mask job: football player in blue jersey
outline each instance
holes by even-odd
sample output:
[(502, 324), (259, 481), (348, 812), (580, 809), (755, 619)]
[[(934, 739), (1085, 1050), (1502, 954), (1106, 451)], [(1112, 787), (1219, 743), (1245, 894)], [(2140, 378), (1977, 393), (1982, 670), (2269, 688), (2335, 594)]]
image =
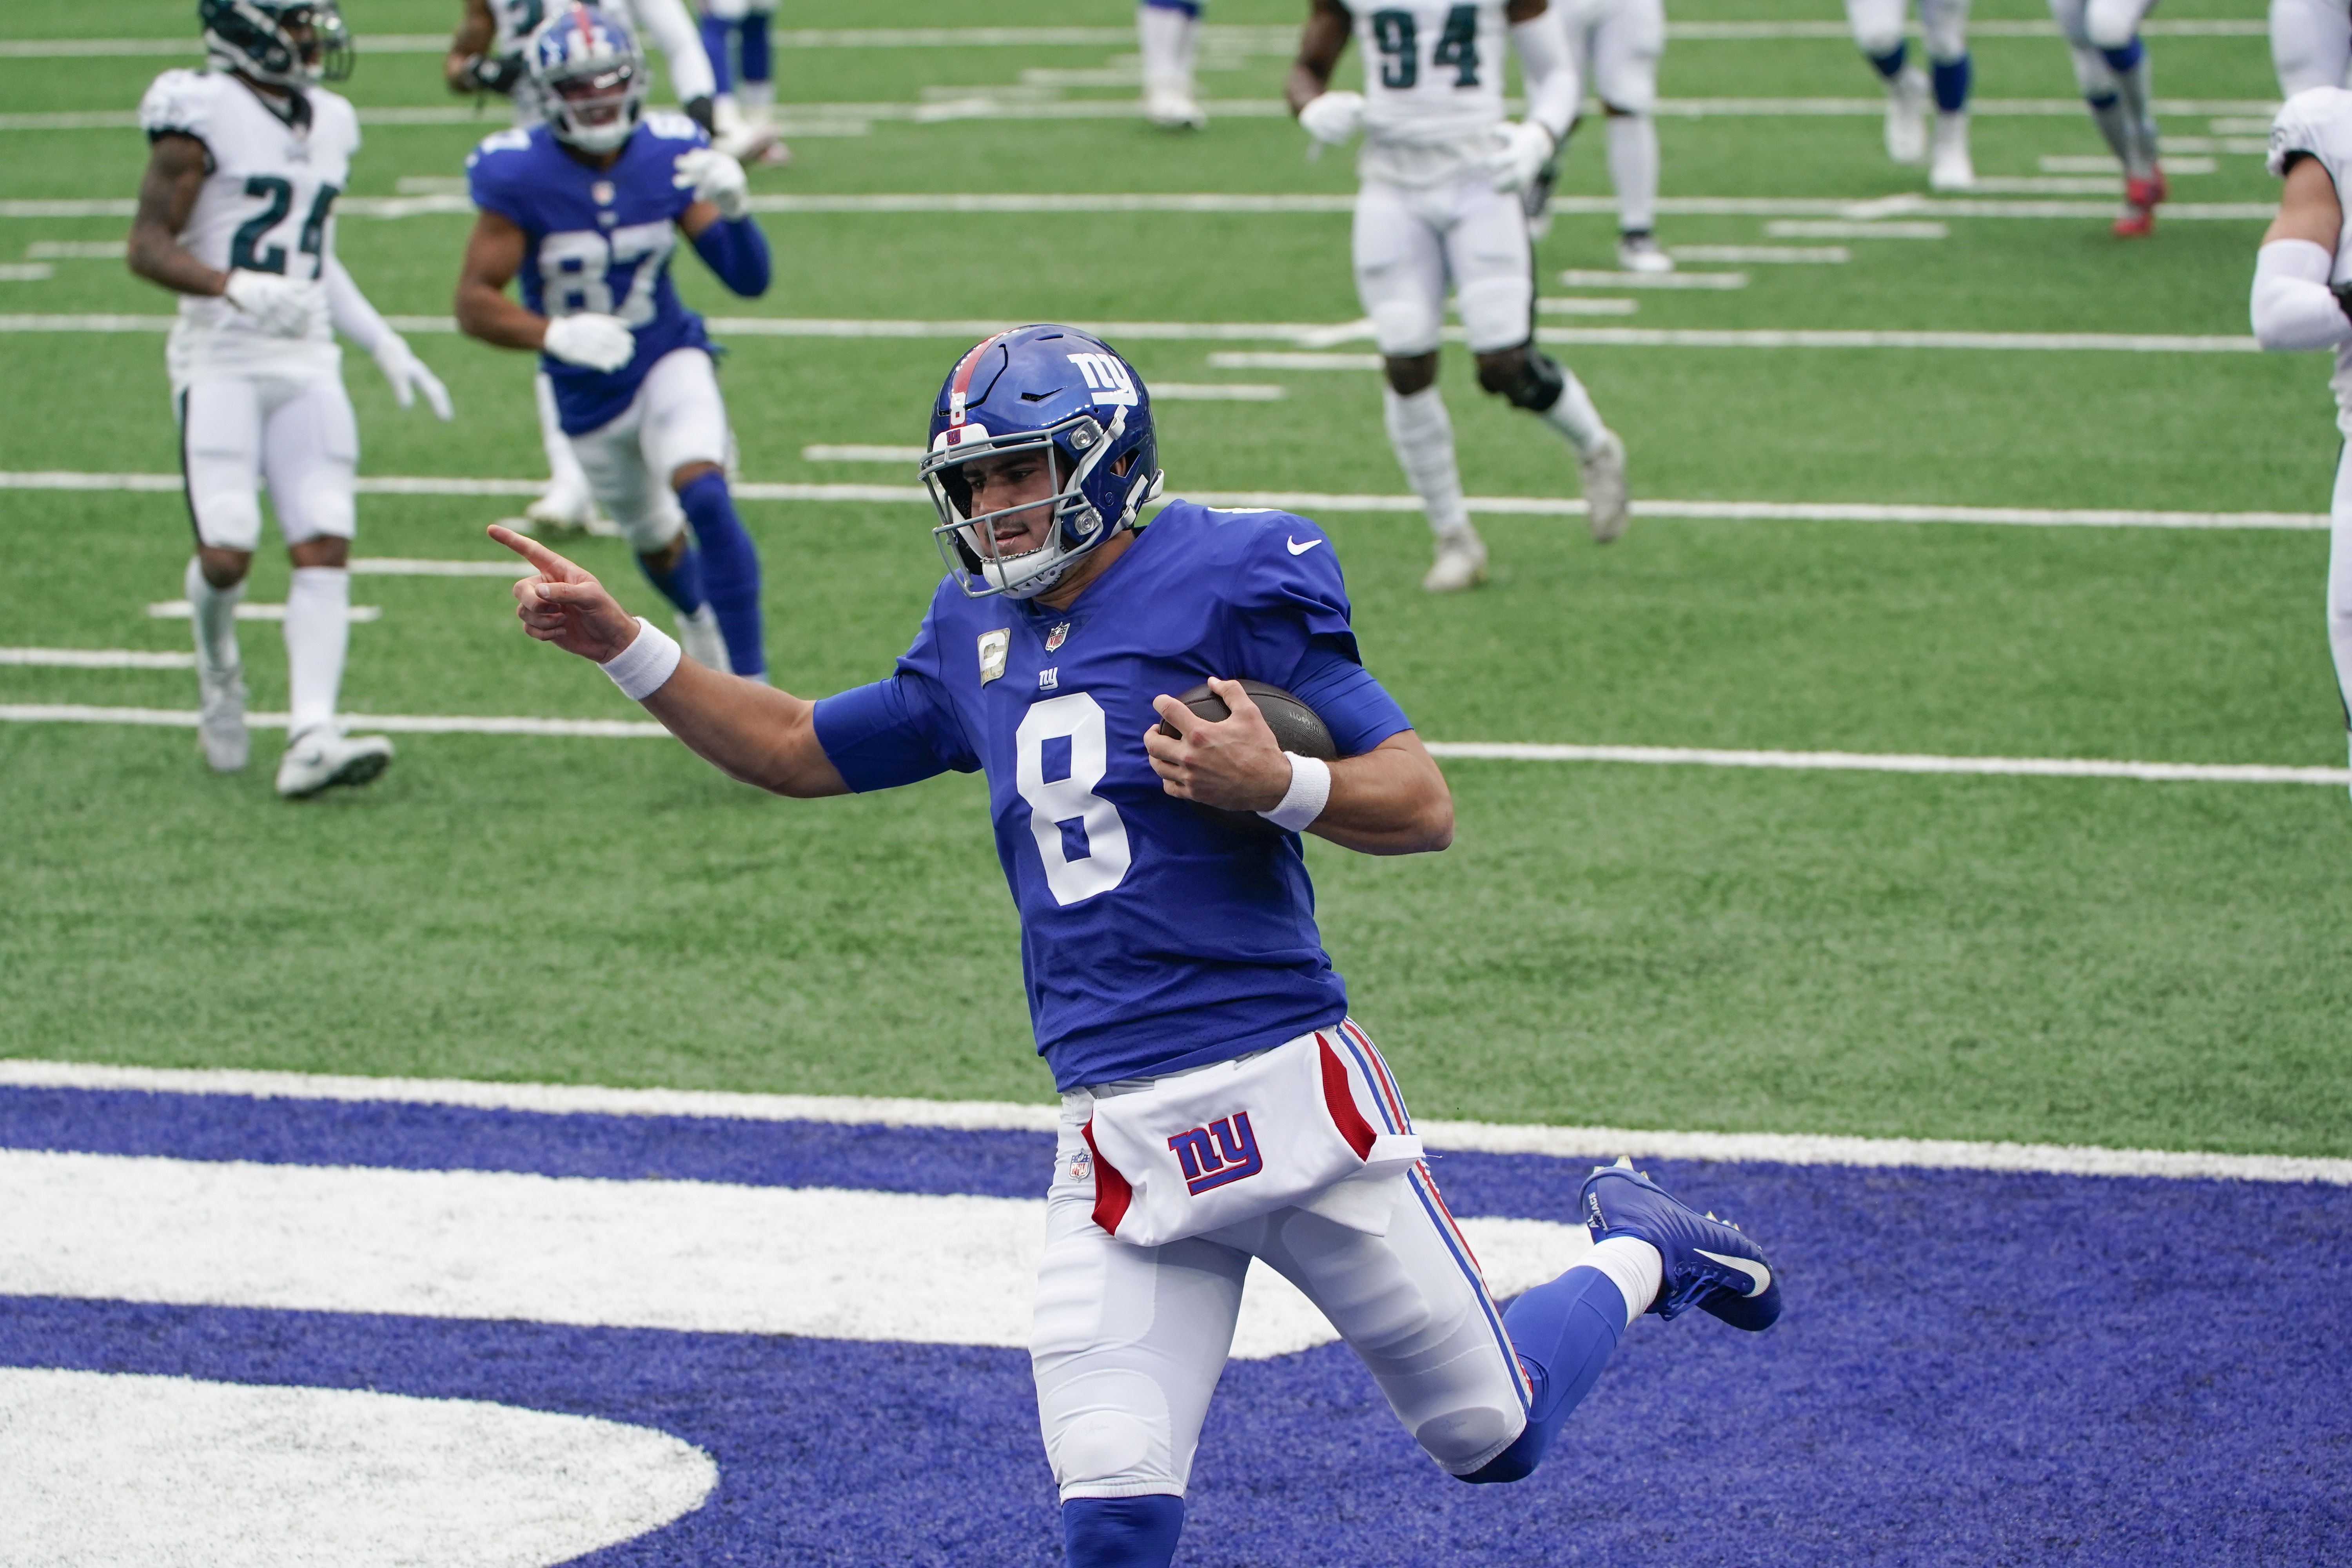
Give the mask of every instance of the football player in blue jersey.
[[(1409, 1433), (1443, 1469), (1470, 1483), (1525, 1478), (1636, 1316), (1700, 1308), (1744, 1330), (1769, 1327), (1781, 1299), (1765, 1256), (1736, 1228), (1689, 1210), (1627, 1166), (1596, 1170), (1582, 1195), (1595, 1245), (1559, 1277), (1498, 1311), (1428, 1172), (1391, 1073), (1348, 1011), (1345, 987), (1320, 943), (1299, 833), (1375, 855), (1443, 850), (1454, 831), (1447, 784), (1398, 706), (1360, 663), (1336, 548), (1314, 522), (1286, 512), (1171, 502), (1143, 525), (1161, 483), (1148, 388), (1112, 348), (1070, 327), (1036, 325), (990, 337), (960, 358), (935, 401), (924, 464), (949, 572), (893, 675), (820, 701), (714, 677), (571, 562), (506, 529), (490, 531), (539, 569), (514, 590), (529, 634), (592, 660), (694, 750), (733, 776), (788, 796), (823, 796), (901, 785), (950, 770), (985, 773), (999, 856), (1021, 915), (1025, 980), (1036, 1037), (1064, 1100), (1031, 1346), (1041, 1421), (1073, 1568), (1160, 1568), (1174, 1553), (1196, 1442), (1234, 1333), (1248, 1265), (1261, 1258), (1314, 1300), (1363, 1361)], [(1320, 713), (1340, 756), (1328, 763), (1284, 751), (1238, 675), (1283, 686)], [(1231, 712), (1212, 722), (1172, 696), (1205, 680)], [(1195, 805), (1256, 814), (1268, 826), (1213, 818)]]
[[(495, 345), (538, 351), (553, 387), (562, 429), (599, 504), (627, 537), (646, 575), (675, 605), (686, 644), (709, 668), (764, 679), (758, 556), (733, 507), (725, 472), (732, 442), (704, 322), (680, 303), (668, 270), (679, 231), (728, 288), (749, 298), (767, 289), (772, 267), (739, 162), (711, 148), (702, 128), (682, 115), (644, 112), (646, 64), (628, 29), (604, 12), (575, 5), (540, 26), (525, 48), (530, 78), (543, 101), (545, 122), (487, 137), (467, 163), (478, 216), (456, 295), (456, 315), (465, 332)], [(520, 275), (520, 304), (504, 290)]]

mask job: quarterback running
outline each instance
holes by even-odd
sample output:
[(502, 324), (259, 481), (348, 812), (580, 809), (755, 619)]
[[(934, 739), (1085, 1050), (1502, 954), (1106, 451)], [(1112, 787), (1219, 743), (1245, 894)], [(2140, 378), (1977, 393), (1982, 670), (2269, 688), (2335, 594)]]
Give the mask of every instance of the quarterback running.
[[(2283, 203), (2259, 249), (2251, 304), (2252, 330), (2264, 348), (2284, 351), (2334, 349), (2332, 387), (2338, 404), (2338, 427), (2352, 438), (2352, 225), (2347, 225), (2346, 192), (2352, 187), (2352, 92), (2336, 85), (2309, 89), (2290, 99), (2275, 118), (2269, 152), (2269, 170), (2285, 181)], [(2352, 726), (2352, 446), (2340, 458), (2331, 500), (2332, 531), (2325, 605), (2327, 631), (2347, 724)]]
[[(625, 26), (608, 14), (576, 5), (542, 25), (525, 47), (530, 82), (544, 104), (545, 122), (488, 136), (467, 163), (478, 215), (455, 300), (460, 329), (492, 345), (539, 352), (566, 450), (574, 457), (595, 501), (625, 535), (647, 576), (677, 607), (680, 634), (703, 665), (756, 679), (765, 672), (757, 553), (733, 507), (726, 474), (732, 441), (703, 321), (679, 301), (668, 268), (680, 232), (725, 286), (746, 298), (765, 292), (772, 270), (764, 238), (748, 212), (744, 170), (683, 115), (645, 112), (646, 63)], [(520, 277), (521, 303), (505, 291)]]
[[(1700, 1308), (1743, 1330), (1769, 1328), (1782, 1305), (1769, 1261), (1739, 1230), (1689, 1210), (1627, 1166), (1596, 1170), (1581, 1196), (1595, 1245), (1577, 1266), (1498, 1311), (1431, 1177), (1392, 1074), (1348, 1010), (1346, 987), (1321, 945), (1299, 834), (1384, 856), (1443, 850), (1454, 836), (1451, 794), (1405, 715), (1361, 664), (1336, 547), (1308, 519), (1171, 500), (1146, 528), (1140, 511), (1162, 489), (1149, 387), (1110, 346), (1072, 328), (1037, 324), (989, 337), (956, 361), (931, 406), (924, 478), (948, 574), (891, 676), (818, 701), (713, 675), (571, 563), (509, 530), (491, 531), (539, 569), (514, 590), (529, 634), (591, 660), (697, 752), (738, 779), (796, 798), (880, 790), (953, 771), (985, 773), (996, 847), (1022, 921), (1024, 975), (1037, 1045), (1063, 1097), (1031, 1344), (1041, 1424), (1071, 1568), (1165, 1568), (1176, 1547), (1196, 1445), (1233, 1337), (1252, 1258), (1279, 1270), (1321, 1309), (1363, 1362), (1409, 1436), (1441, 1468), (1468, 1483), (1527, 1477), (1636, 1316)], [(1236, 676), (1278, 685), (1321, 717), (1334, 760), (1286, 750)], [(1204, 684), (1225, 717), (1194, 710)]]
[(139, 112), (151, 149), (127, 252), (131, 270), (182, 296), (166, 351), (195, 547), (184, 576), (194, 627), (200, 695), (199, 736), (208, 763), (222, 773), (242, 770), (250, 751), (236, 616), (262, 525), (258, 489), (264, 479), (293, 567), (282, 623), (290, 681), (289, 738), (275, 780), (279, 795), (295, 799), (378, 777), (394, 753), (384, 736), (344, 736), (334, 719), (349, 641), (349, 548), (355, 528), (356, 420), (341, 379), (337, 330), (370, 351), (405, 408), (419, 393), (444, 421), (452, 412), (442, 384), (378, 314), (335, 257), (333, 210), (361, 140), (349, 101), (319, 85), (350, 74), (351, 40), (331, 0), (201, 0), (207, 69), (164, 71), (147, 90)]
[[(1487, 556), (1465, 505), (1450, 419), (1435, 383), (1450, 287), (1482, 388), (1533, 413), (1570, 444), (1578, 458), (1592, 539), (1605, 543), (1622, 533), (1629, 513), (1623, 443), (1603, 422), (1580, 382), (1534, 346), (1533, 256), (1524, 195), (1540, 180), (1577, 112), (1580, 87), (1563, 26), (1543, 0), (1422, 1), (1371, 9), (1360, 0), (1314, 0), (1286, 92), (1300, 125), (1319, 144), (1342, 145), (1363, 132), (1351, 249), (1358, 295), (1385, 363), (1384, 422), (1401, 467), (1423, 505), (1435, 538), (1435, 558), (1423, 585), (1433, 593), (1468, 588), (1485, 579)], [(1518, 51), (1527, 82), (1525, 120), (1506, 121), (1502, 91), (1507, 34)], [(1366, 90), (1331, 90), (1328, 83), (1351, 34), (1361, 39)]]

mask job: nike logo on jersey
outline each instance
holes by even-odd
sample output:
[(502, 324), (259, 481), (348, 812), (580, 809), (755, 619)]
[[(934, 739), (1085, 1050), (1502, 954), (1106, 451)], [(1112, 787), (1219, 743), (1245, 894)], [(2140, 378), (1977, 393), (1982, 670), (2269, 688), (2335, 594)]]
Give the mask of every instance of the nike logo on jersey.
[(1295, 556), (1300, 555), (1327, 542), (1321, 538), (1312, 539), (1303, 542), (1289, 537), (1286, 541), (1289, 552)]
[(1755, 1261), (1717, 1254), (1706, 1250), (1694, 1248), (1699, 1255), (1746, 1275), (1751, 1281), (1751, 1287), (1745, 1294), (1751, 1298), (1759, 1296), (1771, 1287), (1771, 1276), (1769, 1267)]

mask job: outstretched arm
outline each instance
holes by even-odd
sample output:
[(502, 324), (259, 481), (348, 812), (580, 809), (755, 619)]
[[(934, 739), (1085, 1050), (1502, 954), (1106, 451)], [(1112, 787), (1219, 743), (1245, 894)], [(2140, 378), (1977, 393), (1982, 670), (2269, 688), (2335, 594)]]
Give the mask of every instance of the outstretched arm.
[[(1147, 752), (1169, 795), (1234, 810), (1265, 812), (1281, 805), (1293, 782), (1293, 768), (1258, 708), (1239, 682), (1213, 679), (1208, 685), (1231, 710), (1228, 719), (1213, 722), (1201, 718), (1171, 695), (1154, 699), (1155, 710), (1180, 733), (1171, 738), (1155, 726), (1144, 736)], [(1450, 792), (1441, 773), (1413, 731), (1391, 735), (1368, 752), (1329, 763), (1329, 791), (1324, 807), (1305, 830), (1364, 854), (1394, 855), (1442, 850), (1453, 841), (1454, 817)]]
[[(816, 739), (814, 703), (774, 688), (718, 673), (681, 656), (669, 677), (641, 700), (647, 711), (695, 752), (731, 776), (779, 795), (806, 798), (847, 794), (850, 789)], [(531, 540), (495, 524), (488, 535), (529, 561), (537, 572), (514, 584), (519, 617), (529, 635), (603, 666), (621, 657), (646, 632), (588, 572)]]

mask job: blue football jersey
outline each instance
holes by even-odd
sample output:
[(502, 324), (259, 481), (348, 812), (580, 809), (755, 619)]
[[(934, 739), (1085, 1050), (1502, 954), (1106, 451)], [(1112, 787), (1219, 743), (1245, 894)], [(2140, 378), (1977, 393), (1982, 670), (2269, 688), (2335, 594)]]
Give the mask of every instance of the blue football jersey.
[(586, 434), (624, 413), (654, 363), (677, 348), (710, 346), (701, 319), (679, 301), (668, 268), (679, 237), (676, 225), (695, 196), (674, 184), (676, 158), (709, 142), (699, 127), (682, 114), (647, 113), (611, 168), (594, 169), (568, 153), (546, 126), (502, 131), (485, 139), (467, 160), (471, 197), (478, 206), (507, 217), (526, 232), (529, 244), (520, 279), (524, 305), (550, 318), (585, 312), (616, 315), (632, 326), (637, 342), (631, 362), (607, 374), (541, 357), (551, 379), (562, 426), (568, 434)]
[(855, 790), (887, 787), (950, 770), (986, 773), (998, 852), (1021, 916), (1025, 981), (1038, 1047), (1063, 1089), (1182, 1069), (1272, 1047), (1345, 1015), (1346, 989), (1319, 942), (1310, 884), (1296, 835), (1241, 835), (1165, 794), (1143, 748), (1156, 695), (1181, 693), (1212, 677), (1260, 679), (1295, 691), (1324, 716), (1342, 755), (1360, 754), (1411, 723), (1361, 666), (1336, 552), (1315, 524), (1281, 511), (1220, 511), (1181, 501), (1170, 504), (1066, 612), (999, 597), (969, 599), (952, 577), (941, 583), (914, 643), (890, 679), (820, 701), (814, 717), (820, 744)]

